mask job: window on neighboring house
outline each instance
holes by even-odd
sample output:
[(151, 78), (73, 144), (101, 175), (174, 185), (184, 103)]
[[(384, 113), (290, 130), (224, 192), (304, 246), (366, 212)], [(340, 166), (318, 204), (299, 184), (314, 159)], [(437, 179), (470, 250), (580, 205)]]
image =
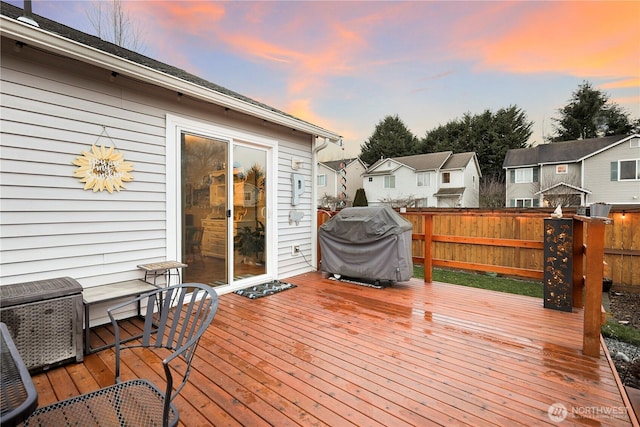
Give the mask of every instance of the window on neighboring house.
[(414, 202), (416, 203), (416, 207), (429, 207), (428, 202), (428, 198), (420, 198), (422, 199), (418, 199)]
[(527, 183), (538, 182), (538, 176), (539, 172), (538, 168), (523, 168), (519, 169), (510, 169), (510, 183)]
[(395, 176), (391, 175), (392, 176), (385, 176), (384, 179), (384, 188), (395, 188)]
[(516, 175), (515, 182), (518, 183), (529, 183), (533, 182), (533, 169), (531, 168), (527, 168), (523, 169), (517, 169), (516, 171)]
[(427, 172), (416, 173), (417, 185), (419, 187), (424, 187), (429, 186), (431, 185), (430, 180), (430, 174)]
[(633, 181), (640, 180), (640, 159), (635, 159), (633, 160), (621, 160), (617, 162), (611, 162), (611, 181)]
[(327, 178), (326, 174), (321, 174), (317, 176), (317, 185), (320, 186), (326, 186), (327, 184)]
[(568, 172), (568, 165), (566, 164), (562, 164), (560, 165), (556, 165), (556, 174), (567, 174)]
[(620, 174), (619, 181), (635, 181), (640, 180), (640, 159), (636, 160), (620, 160)]
[(527, 208), (528, 207), (538, 207), (539, 203), (538, 199), (526, 198), (517, 198), (515, 199), (511, 199), (511, 204), (510, 202), (511, 207)]
[(442, 183), (450, 183), (451, 178), (450, 173), (451, 172), (443, 172), (442, 175)]

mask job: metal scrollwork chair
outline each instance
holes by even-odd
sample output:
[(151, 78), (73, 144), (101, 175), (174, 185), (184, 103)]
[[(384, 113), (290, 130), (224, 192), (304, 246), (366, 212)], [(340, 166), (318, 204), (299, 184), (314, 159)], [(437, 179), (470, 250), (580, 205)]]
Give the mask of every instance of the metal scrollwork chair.
[[(212, 288), (203, 284), (187, 283), (154, 290), (128, 302), (109, 308), (108, 313), (115, 331), (115, 384), (102, 389), (39, 408), (25, 421), (24, 426), (175, 426), (178, 422), (178, 412), (172, 402), (187, 382), (193, 358), (200, 338), (213, 319), (218, 306), (218, 296)], [(121, 351), (140, 347), (168, 350), (154, 350), (169, 353), (162, 361), (167, 385), (163, 391), (154, 384), (144, 379), (135, 379), (122, 382), (120, 378)], [(146, 306), (143, 329), (141, 338), (134, 340), (122, 338), (117, 316), (125, 310), (135, 306), (139, 302)], [(174, 388), (174, 375), (181, 378)]]

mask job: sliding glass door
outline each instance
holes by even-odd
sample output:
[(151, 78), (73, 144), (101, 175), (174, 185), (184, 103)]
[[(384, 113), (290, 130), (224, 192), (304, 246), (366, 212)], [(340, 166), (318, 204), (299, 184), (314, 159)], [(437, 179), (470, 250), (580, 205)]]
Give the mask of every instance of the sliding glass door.
[(266, 264), (268, 253), (267, 236), (268, 232), (266, 196), (268, 149), (246, 143), (209, 137), (183, 132), (181, 136), (182, 247), (182, 258), (189, 266), (184, 272), (184, 281), (207, 283), (213, 286), (230, 286), (247, 278), (266, 274)]
[(267, 156), (265, 150), (245, 145), (234, 145), (233, 149), (234, 167), (233, 189), (234, 193), (233, 203), (234, 219), (233, 223), (234, 235), (234, 252), (233, 273), (236, 280), (265, 273), (265, 265), (267, 256), (266, 233), (266, 178)]

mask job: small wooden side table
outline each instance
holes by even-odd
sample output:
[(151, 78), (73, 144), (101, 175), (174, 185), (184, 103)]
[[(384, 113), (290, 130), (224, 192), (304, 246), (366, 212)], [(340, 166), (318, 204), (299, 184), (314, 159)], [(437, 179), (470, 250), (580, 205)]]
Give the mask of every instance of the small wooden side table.
[(182, 283), (181, 269), (188, 267), (188, 265), (177, 261), (163, 261), (165, 262), (160, 262), (145, 264), (141, 264), (137, 266), (140, 269), (144, 270), (145, 274), (144, 280), (158, 287), (157, 280), (160, 277), (165, 277), (167, 287), (171, 285), (171, 277), (177, 277), (177, 284)]

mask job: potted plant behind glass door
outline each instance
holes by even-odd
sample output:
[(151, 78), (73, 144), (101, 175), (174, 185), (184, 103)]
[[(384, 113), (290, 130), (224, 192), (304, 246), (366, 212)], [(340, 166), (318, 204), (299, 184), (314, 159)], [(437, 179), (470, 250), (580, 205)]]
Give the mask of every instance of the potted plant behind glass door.
[(243, 263), (248, 264), (261, 264), (264, 252), (265, 244), (264, 224), (258, 220), (256, 227), (245, 226), (238, 230), (234, 243), (239, 252), (243, 257)]

